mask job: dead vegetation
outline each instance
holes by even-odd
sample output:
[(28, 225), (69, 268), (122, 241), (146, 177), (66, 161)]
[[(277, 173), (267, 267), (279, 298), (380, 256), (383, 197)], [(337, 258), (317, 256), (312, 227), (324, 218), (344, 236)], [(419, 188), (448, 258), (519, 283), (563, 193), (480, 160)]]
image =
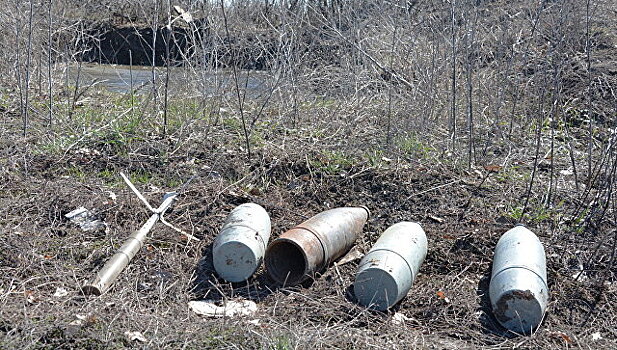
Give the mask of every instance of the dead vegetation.
[[(123, 93), (105, 91), (103, 81), (89, 80), (80, 60), (89, 48), (82, 45), (89, 21), (119, 22), (115, 12), (123, 14), (122, 26), (165, 27), (175, 3), (155, 2), (154, 8), (127, 1), (122, 11), (105, 2), (81, 6), (72, 2), (11, 2), (11, 12), (1, 11), (0, 46), (7, 59), (0, 66), (0, 209), (0, 348), (356, 348), (613, 348), (617, 343), (615, 305), (616, 297), (615, 124), (617, 76), (615, 14), (610, 2), (518, 1), (432, 3), (363, 1), (234, 2), (223, 11), (219, 2), (179, 3), (196, 18), (208, 18), (208, 31), (193, 31), (191, 54), (178, 69), (164, 50), (160, 51), (163, 66), (151, 68), (152, 80), (137, 87), (135, 67), (127, 67), (130, 75)], [(358, 260), (334, 267), (302, 286), (277, 288), (261, 269), (250, 282), (231, 285), (216, 277), (211, 266), (211, 245), (225, 217), (234, 206), (251, 201), (266, 207), (272, 218), (273, 237), (323, 209), (346, 205), (367, 205), (373, 214), (356, 248), (365, 253), (387, 227), (401, 220), (420, 221), (429, 239), (429, 253), (407, 298), (386, 313), (372, 312), (356, 305), (351, 287)], [(546, 248), (551, 297), (546, 318), (534, 336), (521, 337), (506, 333), (493, 319), (487, 294), (493, 249), (500, 235), (520, 221), (537, 233)], [(166, 220), (201, 240), (196, 242), (163, 225), (156, 226), (150, 239), (109, 292), (99, 297), (85, 297), (79, 287), (99, 269), (131, 232), (137, 229), (150, 215), (117, 175), (123, 170), (153, 204), (195, 175)], [(253, 316), (212, 319), (196, 315), (187, 305), (190, 300), (254, 300), (258, 310)], [(93, 211), (108, 229), (84, 232), (64, 215), (81, 206)], [(247, 58), (259, 63), (260, 72), (243, 70)]]

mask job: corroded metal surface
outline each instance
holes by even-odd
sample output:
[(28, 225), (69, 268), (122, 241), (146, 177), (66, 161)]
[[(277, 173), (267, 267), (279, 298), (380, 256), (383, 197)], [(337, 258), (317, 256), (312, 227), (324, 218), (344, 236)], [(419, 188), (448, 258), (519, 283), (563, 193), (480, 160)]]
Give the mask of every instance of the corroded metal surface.
[(270, 244), (266, 253), (265, 263), (268, 273), (276, 282), (286, 285), (296, 284), (305, 280), (317, 272), (323, 271), (328, 265), (348, 251), (354, 243), (357, 237), (361, 233), (369, 215), (368, 209), (361, 207), (344, 207), (329, 210), (318, 214), (284, 233)]
[(493, 312), (497, 320), (506, 328), (516, 333), (529, 334), (540, 324), (544, 316), (549, 297), (549, 292), (547, 284), (545, 252), (541, 243), (535, 234), (523, 226), (519, 225), (505, 233), (500, 239), (495, 249), (492, 274), (489, 291)]

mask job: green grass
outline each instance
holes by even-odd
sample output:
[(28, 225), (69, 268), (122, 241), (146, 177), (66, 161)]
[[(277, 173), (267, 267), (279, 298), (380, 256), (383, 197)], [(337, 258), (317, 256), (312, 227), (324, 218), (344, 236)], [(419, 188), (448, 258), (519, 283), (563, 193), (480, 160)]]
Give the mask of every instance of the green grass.
[(396, 146), (400, 149), (401, 152), (407, 155), (425, 158), (429, 155), (431, 148), (422, 142), (420, 140), (417, 136), (412, 134), (410, 134), (397, 138), (395, 141)]
[(324, 151), (319, 155), (313, 159), (309, 159), (309, 163), (312, 167), (317, 169), (323, 173), (327, 175), (334, 175), (339, 174), (344, 171), (349, 169), (356, 163), (356, 159), (350, 155), (348, 155), (341, 151)]
[(70, 177), (82, 180), (86, 179), (87, 175), (87, 174), (82, 167), (76, 166), (72, 166), (67, 169), (67, 173)]
[(555, 208), (551, 209), (541, 206), (528, 207), (525, 213), (523, 214), (523, 206), (516, 206), (505, 212), (503, 215), (514, 220), (518, 222), (524, 221), (538, 223), (554, 220), (559, 214), (556, 212)]
[(141, 171), (132, 172), (129, 176), (130, 179), (132, 183), (137, 184), (146, 184), (151, 182), (153, 178), (152, 174), (144, 170), (139, 170)]
[(282, 336), (275, 337), (273, 347), (272, 345), (271, 350), (290, 350), (294, 348), (290, 339), (288, 335), (282, 335)]
[(514, 165), (502, 169), (492, 175), (495, 180), (502, 183), (515, 182), (528, 182), (531, 177), (530, 171), (526, 170), (526, 169), (518, 165)]

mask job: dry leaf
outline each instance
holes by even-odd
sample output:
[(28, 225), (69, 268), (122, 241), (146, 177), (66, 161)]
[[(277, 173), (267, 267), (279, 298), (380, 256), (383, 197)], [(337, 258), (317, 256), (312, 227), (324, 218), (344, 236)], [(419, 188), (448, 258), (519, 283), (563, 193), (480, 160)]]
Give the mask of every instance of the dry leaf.
[(571, 338), (567, 335), (565, 333), (561, 333), (561, 338), (567, 343), (571, 343), (573, 342)]
[(98, 321), (96, 317), (97, 316), (91, 315), (93, 314), (81, 315), (77, 314), (76, 316), (76, 320), (72, 321), (69, 325), (76, 326), (90, 325), (94, 324)]
[(450, 301), (448, 297), (446, 297), (445, 293), (442, 291), (437, 291), (436, 293), (439, 299), (443, 300), (447, 303), (450, 303)]
[(25, 296), (27, 301), (32, 304), (33, 303), (37, 301), (39, 299), (34, 295), (34, 291), (30, 290), (26, 290), (24, 293)]
[(572, 338), (565, 333), (560, 331), (555, 331), (557, 332), (552, 332), (548, 335), (551, 337), (555, 339), (560, 339), (566, 343), (570, 344), (574, 342), (573, 341)]
[(254, 187), (249, 190), (249, 192), (250, 194), (256, 196), (261, 196), (263, 194), (261, 190), (258, 188)]
[(112, 201), (116, 201), (117, 197), (117, 196), (114, 192), (110, 191), (107, 191), (109, 197)]
[(501, 170), (502, 168), (502, 166), (496, 165), (487, 165), (483, 168), (489, 172), (497, 172)]

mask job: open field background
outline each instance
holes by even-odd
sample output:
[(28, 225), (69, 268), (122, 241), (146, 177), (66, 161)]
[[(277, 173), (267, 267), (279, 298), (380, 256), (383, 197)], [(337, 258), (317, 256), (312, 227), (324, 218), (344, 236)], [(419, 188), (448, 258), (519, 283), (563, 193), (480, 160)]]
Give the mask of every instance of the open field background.
[[(617, 8), (612, 1), (319, 1), (178, 1), (100, 1), (86, 4), (76, 1), (4, 1), (0, 12), (0, 348), (165, 348), (294, 349), (317, 348), (424, 348), (428, 349), (575, 348), (617, 348), (617, 238), (615, 201), (617, 80)], [(365, 253), (387, 227), (401, 220), (419, 221), (427, 233), (430, 250), (408, 297), (387, 313), (369, 311), (355, 304), (351, 287), (358, 261), (331, 268), (302, 286), (277, 287), (261, 269), (251, 281), (233, 286), (217, 278), (211, 268), (211, 244), (230, 209), (249, 200), (263, 205), (272, 217), (273, 237), (320, 211), (343, 205), (366, 205), (373, 213), (356, 248)], [(487, 294), (493, 249), (500, 235), (517, 223), (525, 223), (545, 244), (551, 298), (545, 321), (532, 337), (509, 334), (493, 319)], [(194, 176), (166, 219), (200, 240), (194, 241), (160, 224), (112, 289), (100, 297), (84, 297), (79, 288), (150, 215), (117, 174), (125, 172), (153, 204)], [(207, 319), (188, 309), (189, 300), (255, 300), (259, 310), (251, 317)], [(106, 230), (85, 233), (63, 216), (83, 205), (108, 225)], [(112, 85), (102, 67), (125, 72)], [(133, 341), (125, 332), (140, 332), (145, 339)], [(181, 19), (175, 5), (191, 14)]]

